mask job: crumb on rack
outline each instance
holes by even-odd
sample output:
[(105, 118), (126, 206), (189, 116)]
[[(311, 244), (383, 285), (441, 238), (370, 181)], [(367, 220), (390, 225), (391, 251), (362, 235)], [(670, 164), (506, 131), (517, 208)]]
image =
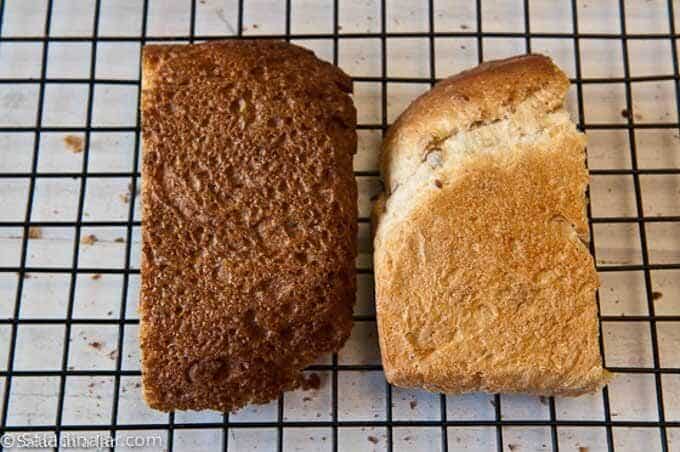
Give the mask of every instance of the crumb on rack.
[(539, 396), (539, 400), (541, 404), (546, 405), (548, 405), (548, 398), (544, 396)]
[(102, 275), (100, 274), (92, 274), (91, 277), (92, 280), (97, 280), (101, 279)]
[(578, 448), (578, 452), (589, 452), (589, 448), (587, 447), (581, 446)]
[(115, 241), (113, 242), (118, 243), (124, 243), (125, 241), (126, 240), (122, 237), (119, 237), (113, 240)]
[(653, 291), (652, 293), (652, 297), (655, 301), (660, 299), (663, 297), (663, 293), (659, 291)]
[(124, 194), (120, 194), (119, 197), (122, 202), (127, 204), (128, 203), (130, 198), (130, 194), (128, 193), (122, 193)]
[(83, 138), (79, 136), (73, 135), (67, 135), (64, 139), (65, 144), (70, 151), (74, 153), (78, 153), (82, 152), (84, 147)]
[(378, 439), (377, 437), (370, 435), (368, 437), (367, 435), (367, 440), (372, 443), (375, 444), (377, 444), (379, 440)]
[(129, 182), (127, 185), (127, 192), (125, 195), (121, 195), (121, 199), (123, 199), (126, 203), (129, 201), (130, 197), (136, 193), (139, 193), (139, 186), (133, 186), (133, 182)]
[(93, 341), (87, 344), (89, 345), (89, 346), (97, 350), (98, 350), (102, 348), (102, 343), (98, 341)]
[(409, 403), (410, 409), (412, 410), (416, 408), (417, 406), (417, 400), (411, 400)]
[(319, 375), (316, 373), (311, 373), (307, 378), (306, 376), (303, 380), (302, 387), (305, 391), (306, 390), (312, 389), (317, 390), (320, 388), (321, 382)]
[(84, 244), (88, 245), (92, 245), (99, 240), (98, 239), (94, 234), (88, 234), (81, 239), (81, 243)]
[(39, 227), (35, 226), (31, 226), (28, 230), (28, 237), (31, 239), (38, 239), (42, 238), (42, 229)]

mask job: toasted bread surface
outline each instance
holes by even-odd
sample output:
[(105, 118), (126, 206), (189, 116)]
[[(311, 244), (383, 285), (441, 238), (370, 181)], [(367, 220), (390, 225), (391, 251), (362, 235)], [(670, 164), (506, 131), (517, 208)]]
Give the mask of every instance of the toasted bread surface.
[(349, 96), (352, 80), (337, 68), (316, 58), (312, 52), (278, 40), (212, 42), (195, 45), (149, 45), (143, 49), (142, 127), (143, 137), (143, 232), (140, 303), (143, 395), (150, 406), (162, 410), (185, 409), (235, 410), (251, 402), (264, 403), (302, 384), (302, 370), (322, 354), (338, 350), (350, 334), (355, 290), (357, 192), (351, 164), (356, 148), (356, 112)]
[(491, 62), (443, 81), (412, 104), (393, 125), (384, 144), (381, 162), (387, 190), (374, 206), (374, 262), (378, 324), (383, 364), (388, 380), (396, 385), (450, 393), (474, 391), (575, 395), (601, 388), (607, 378), (600, 355), (596, 299), (598, 279), (587, 245), (585, 136), (577, 130), (562, 107), (569, 80), (547, 57), (532, 55)]

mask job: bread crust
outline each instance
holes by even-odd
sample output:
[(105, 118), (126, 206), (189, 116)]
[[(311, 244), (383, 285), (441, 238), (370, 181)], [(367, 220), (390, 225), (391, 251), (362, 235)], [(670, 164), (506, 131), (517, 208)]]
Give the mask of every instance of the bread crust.
[[(530, 393), (548, 395), (577, 395), (600, 388), (608, 379), (600, 358), (598, 321), (595, 294), (599, 281), (586, 243), (588, 230), (584, 193), (589, 178), (585, 166), (585, 136), (576, 130), (561, 107), (568, 85), (566, 77), (546, 56), (532, 55), (491, 62), (443, 81), (414, 102), (394, 124), (385, 142), (381, 163), (390, 193), (384, 193), (374, 207), (374, 262), (379, 339), (387, 380), (396, 385), (450, 393), (474, 391)], [(428, 152), (437, 152), (435, 164), (428, 167)], [(434, 148), (428, 144), (432, 136), (438, 136)]]
[(380, 168), (389, 192), (412, 173), (412, 167), (421, 161), (424, 150), (457, 133), (497, 119), (509, 114), (522, 102), (531, 97), (535, 97), (536, 108), (544, 108), (549, 111), (563, 104), (564, 93), (570, 84), (567, 78), (548, 58), (541, 55), (524, 55), (501, 60), (491, 61), (443, 80), (435, 85), (432, 89), (412, 102), (390, 128), (383, 143), (380, 164)]
[(193, 45), (151, 45), (143, 48), (142, 125), (144, 151), (142, 168), (143, 232), (140, 305), (143, 395), (150, 406), (162, 410), (185, 409), (235, 410), (251, 402), (265, 403), (302, 384), (302, 370), (324, 353), (338, 350), (350, 334), (355, 290), (357, 191), (352, 168), (353, 155), (356, 151), (356, 111), (349, 96), (352, 79), (335, 67), (317, 59), (311, 51), (284, 42), (259, 40), (216, 42)]

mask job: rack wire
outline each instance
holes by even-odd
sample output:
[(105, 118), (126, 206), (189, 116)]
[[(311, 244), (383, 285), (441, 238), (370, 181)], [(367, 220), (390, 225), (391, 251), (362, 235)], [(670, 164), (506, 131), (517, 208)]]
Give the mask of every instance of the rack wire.
[[(628, 316), (599, 313), (601, 324), (642, 325), (649, 333), (652, 362), (635, 361), (630, 365), (606, 366), (617, 375), (645, 375), (653, 379), (653, 416), (642, 419), (619, 419), (613, 410), (608, 387), (601, 390), (601, 418), (562, 418), (558, 412), (558, 399), (546, 398), (547, 416), (540, 418), (506, 418), (504, 396), (491, 396), (492, 415), (486, 418), (451, 416), (449, 410), (455, 400), (441, 394), (432, 399), (437, 416), (407, 419), (395, 415), (395, 389), (384, 382), (384, 415), (371, 419), (348, 419), (340, 413), (340, 377), (349, 372), (380, 373), (380, 363), (344, 363), (337, 354), (307, 370), (329, 375), (328, 419), (288, 420), (285, 395), (277, 401), (273, 418), (264, 416), (242, 420), (227, 413), (209, 421), (181, 421), (175, 413), (154, 422), (122, 422), (120, 401), (125, 379), (140, 377), (140, 370), (125, 366), (126, 337), (139, 322), (134, 313), (134, 280), (139, 272), (135, 265), (135, 239), (141, 225), (136, 199), (140, 173), (140, 125), (137, 113), (131, 125), (102, 125), (93, 121), (95, 92), (99, 87), (126, 86), (139, 90), (139, 74), (135, 79), (97, 77), (98, 46), (109, 43), (193, 42), (216, 39), (239, 39), (244, 37), (244, 0), (235, 1), (236, 30), (233, 34), (197, 34), (197, 0), (183, 3), (189, 11), (189, 30), (187, 34), (148, 35), (149, 0), (141, 1), (140, 35), (101, 35), (102, 0), (93, 1), (93, 25), (91, 35), (54, 36), (51, 29), (58, 0), (46, 0), (42, 32), (5, 34), (7, 8), (16, 8), (19, 2), (0, 2), (0, 49), (19, 42), (39, 45), (39, 76), (12, 76), (0, 78), (0, 87), (37, 86), (37, 106), (34, 124), (1, 124), (1, 136), (32, 136), (29, 170), (1, 166), (0, 183), (26, 182), (26, 201), (22, 219), (0, 220), (0, 231), (21, 231), (17, 264), (0, 266), (0, 275), (12, 285), (11, 298), (2, 300), (8, 314), (0, 323), (7, 333), (6, 365), (0, 368), (1, 387), (0, 436), (28, 432), (53, 433), (57, 439), (66, 432), (103, 432), (115, 438), (123, 432), (164, 432), (167, 451), (178, 449), (175, 438), (184, 431), (196, 431), (200, 434), (222, 433), (211, 449), (238, 450), (229, 434), (234, 430), (275, 430), (275, 436), (268, 444), (282, 452), (288, 446), (285, 437), (300, 429), (321, 429), (330, 433), (323, 444), (323, 450), (348, 450), (342, 435), (349, 429), (367, 429), (369, 435), (360, 448), (394, 450), (407, 448), (399, 431), (429, 431), (435, 439), (428, 446), (442, 451), (457, 450), (462, 429), (487, 429), (495, 433), (479, 450), (515, 450), (509, 431), (539, 429), (549, 433), (534, 446), (539, 450), (564, 451), (562, 431), (590, 428), (605, 431), (600, 444), (584, 444), (583, 450), (640, 450), (643, 443), (625, 443), (623, 431), (632, 429), (655, 433), (643, 447), (664, 452), (680, 448), (680, 417), (677, 406), (669, 407), (669, 397), (677, 402), (676, 391), (663, 392), (667, 379), (680, 377), (680, 365), (661, 358), (659, 326), (680, 323), (680, 312), (658, 314), (655, 273), (680, 271), (680, 260), (656, 261), (650, 253), (650, 225), (679, 225), (680, 214), (650, 214), (643, 192), (643, 177), (679, 175), (680, 166), (641, 167), (638, 134), (651, 130), (680, 132), (679, 121), (639, 121), (636, 116), (633, 85), (646, 82), (672, 82), (676, 117), (680, 117), (679, 73), (675, 25), (676, 4), (670, 0), (664, 3), (668, 32), (628, 33), (625, 0), (616, 3), (620, 32), (591, 33), (579, 31), (579, 13), (583, 6), (576, 0), (569, 2), (572, 31), (532, 32), (531, 10), (536, 1), (522, 0), (515, 12), (523, 17), (524, 31), (485, 31), (483, 14), (497, 2), (468, 1), (475, 11), (474, 29), (439, 30), (436, 24), (435, 9), (447, 7), (433, 0), (421, 2), (428, 20), (425, 31), (389, 31), (386, 0), (377, 1), (379, 31), (343, 33), (340, 22), (341, 0), (330, 0), (332, 31), (321, 33), (292, 33), (291, 15), (295, 6), (304, 11), (304, 2), (284, 1), (285, 26), (284, 33), (247, 36), (258, 39), (282, 39), (308, 42), (330, 40), (332, 62), (338, 65), (341, 42), (379, 40), (380, 75), (352, 77), (355, 82), (380, 85), (380, 121), (359, 123), (359, 131), (385, 132), (389, 124), (389, 92), (393, 83), (432, 85), (442, 76), (437, 69), (437, 44), (444, 38), (463, 38), (475, 41), (478, 62), (484, 61), (487, 38), (522, 39), (525, 52), (532, 52), (532, 43), (538, 39), (570, 42), (573, 46), (575, 105), (578, 127), (585, 131), (617, 131), (626, 135), (630, 168), (591, 168), (591, 176), (624, 176), (632, 179), (634, 200), (631, 213), (594, 217), (592, 205), (587, 209), (591, 227), (591, 251), (596, 256), (598, 235), (594, 229), (599, 225), (626, 225), (635, 229), (640, 246), (640, 262), (608, 265), (598, 261), (599, 274), (616, 273), (641, 275), (645, 311)], [(110, 378), (110, 409), (106, 418), (98, 422), (74, 422), (65, 418), (65, 405), (71, 381), (76, 378)], [(21, 395), (12, 393), (18, 379), (31, 377), (57, 379), (54, 423), (11, 422), (13, 409), (21, 403)], [(59, 367), (22, 369), (15, 364), (21, 358), (17, 334), (23, 326), (63, 326)], [(121, 297), (112, 318), (75, 316), (77, 292), (83, 276), (109, 275), (121, 278)], [(110, 369), (76, 369), (72, 364), (74, 330), (84, 326), (115, 329), (114, 366)], [(85, 216), (87, 191), (93, 181), (112, 179), (130, 181), (130, 197), (125, 220), (90, 220)], [(24, 317), (27, 278), (58, 274), (69, 281), (64, 315)], [(75, 221), (34, 219), (37, 193), (40, 180), (77, 181)], [(45, 123), (46, 90), (70, 85), (87, 86), (84, 125), (56, 126)], [(32, 228), (61, 228), (73, 231), (72, 257), (68, 265), (29, 265)], [(131, 134), (133, 141), (129, 171), (90, 171), (92, 135), (103, 133)], [(119, 267), (82, 264), (84, 232), (101, 228), (118, 228), (124, 232), (123, 266)], [(426, 39), (429, 56), (429, 75), (415, 77), (391, 76), (388, 70), (388, 51), (393, 39)], [(45, 136), (54, 133), (83, 134), (81, 167), (76, 170), (42, 171), (39, 164)], [(586, 121), (584, 88), (588, 86), (622, 84), (625, 93), (624, 122)], [(617, 77), (583, 77), (582, 41), (591, 39), (620, 42), (623, 74)], [(637, 40), (669, 42), (673, 72), (633, 76), (629, 46)], [(49, 49), (60, 43), (86, 44), (90, 46), (88, 77), (51, 77), (48, 72)], [(379, 175), (375, 167), (356, 169), (357, 179), (376, 180)], [(373, 312), (355, 314), (356, 324), (376, 322)], [(0, 200), (0, 210), (11, 209), (8, 190)], [(359, 265), (358, 274), (370, 280), (370, 265)], [(599, 343), (607, 362), (604, 332)], [(370, 219), (364, 214), (357, 221), (365, 227)], [(13, 149), (0, 149), (4, 160)], [(374, 438), (372, 431), (383, 432)]]

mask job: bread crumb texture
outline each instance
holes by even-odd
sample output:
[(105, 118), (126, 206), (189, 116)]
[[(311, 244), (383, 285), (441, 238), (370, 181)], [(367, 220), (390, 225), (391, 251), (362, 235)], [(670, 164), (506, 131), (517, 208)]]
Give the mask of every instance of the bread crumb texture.
[(93, 234), (89, 234), (82, 237), (84, 238), (81, 239), (81, 243), (87, 245), (92, 245), (98, 241), (98, 238)]
[(42, 228), (37, 226), (30, 226), (28, 229), (28, 238), (31, 239), (41, 239), (43, 236), (42, 232)]
[(283, 42), (260, 40), (217, 42), (194, 45), (153, 45), (144, 47), (142, 107), (144, 156), (142, 185), (144, 222), (141, 268), (141, 341), (144, 396), (149, 405), (160, 410), (197, 409), (235, 410), (251, 402), (265, 403), (306, 382), (301, 371), (322, 354), (338, 350), (350, 334), (355, 290), (357, 191), (351, 163), (356, 149), (356, 112), (349, 95), (352, 80), (337, 68), (316, 58), (311, 51)]
[(382, 155), (382, 167), (388, 192), (379, 199), (374, 209), (376, 298), (382, 360), (388, 380), (396, 385), (452, 393), (475, 391), (575, 395), (597, 389), (608, 379), (601, 362), (595, 292), (599, 282), (587, 245), (585, 136), (576, 129), (562, 105), (569, 82), (564, 74), (546, 56), (532, 55), (491, 62), (441, 82), (413, 103), (401, 116), (390, 131)]
[(64, 139), (64, 143), (69, 150), (74, 153), (79, 153), (83, 151), (84, 145), (84, 141), (82, 137), (75, 135), (67, 135)]

